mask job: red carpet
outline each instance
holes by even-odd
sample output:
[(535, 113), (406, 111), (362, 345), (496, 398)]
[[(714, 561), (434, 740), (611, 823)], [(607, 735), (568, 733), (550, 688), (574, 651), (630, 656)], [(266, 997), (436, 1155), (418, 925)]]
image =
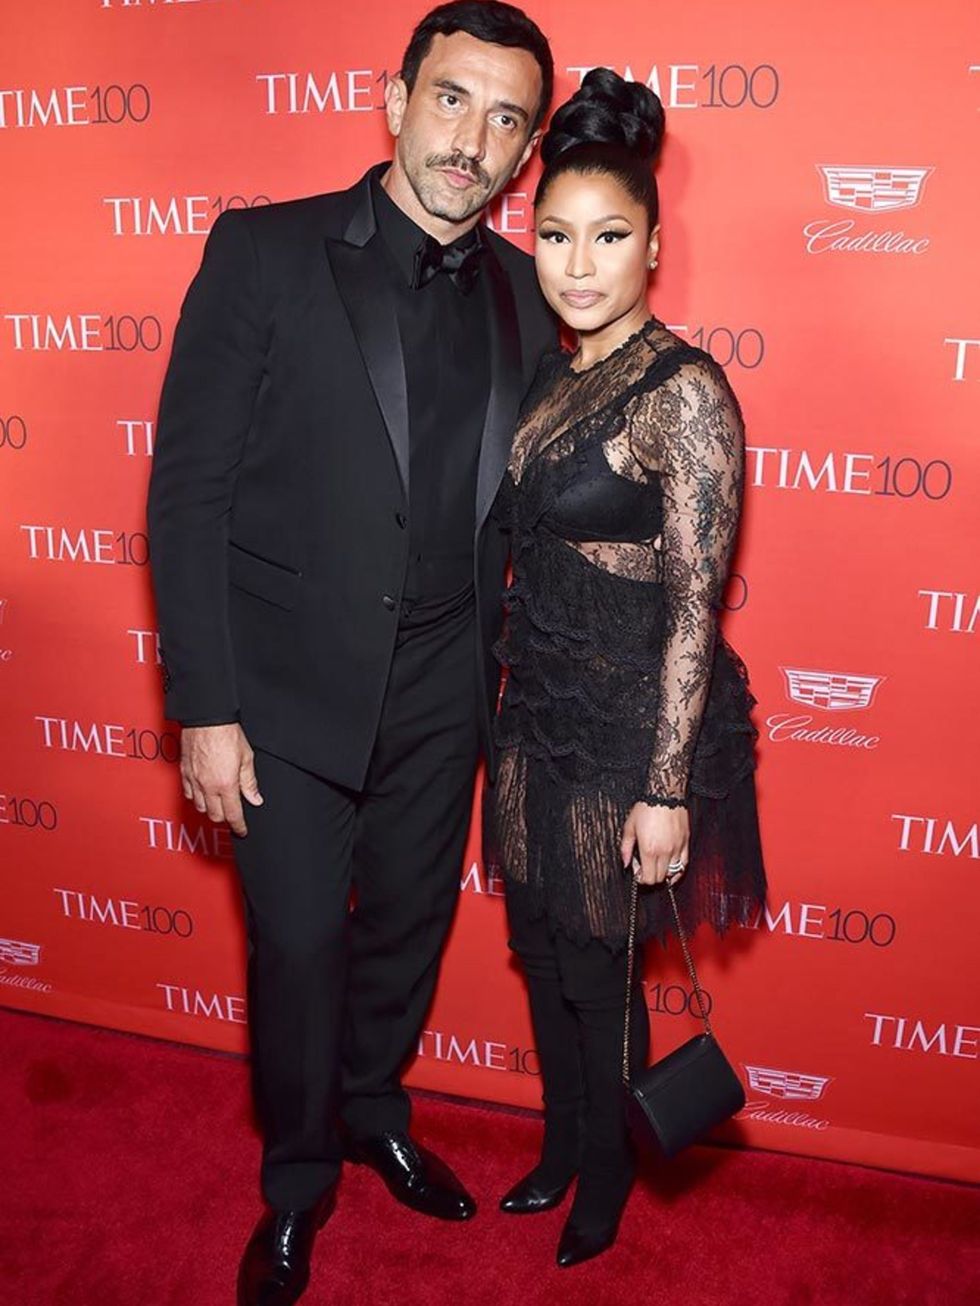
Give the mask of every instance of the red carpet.
[[(667, 1303), (671, 1306), (956, 1306), (980, 1301), (980, 1189), (788, 1155), (707, 1146), (655, 1166), (634, 1193), (615, 1249), (590, 1264), (561, 1272), (552, 1263), (563, 1210), (520, 1220), (497, 1213), (494, 1199), (532, 1163), (539, 1125), (531, 1116), (417, 1097), (415, 1130), (456, 1168), (482, 1205), (474, 1222), (461, 1226), (439, 1224), (397, 1206), (372, 1172), (348, 1168), (337, 1212), (318, 1238), (312, 1283), (303, 1303), (343, 1306), (562, 1306)], [(4, 1132), (0, 1266), (3, 1306), (233, 1306), (237, 1260), (260, 1209), (256, 1187), (258, 1140), (251, 1126), (243, 1060), (0, 1009), (0, 1107)]]

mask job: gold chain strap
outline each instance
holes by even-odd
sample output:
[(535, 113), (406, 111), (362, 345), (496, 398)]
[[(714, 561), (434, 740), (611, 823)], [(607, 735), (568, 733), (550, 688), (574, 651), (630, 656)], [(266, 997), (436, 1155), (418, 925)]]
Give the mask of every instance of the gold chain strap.
[[(629, 910), (626, 1000), (622, 1073), (623, 1083), (628, 1086), (630, 1082), (630, 1012), (633, 981), (636, 925), (639, 884), (635, 876), (631, 874), (631, 885)], [(701, 1016), (708, 1034), (713, 1034), (704, 998), (691, 957), (685, 932), (681, 923), (673, 887), (669, 882), (665, 882), (670, 899), (684, 956), (697, 998)]]

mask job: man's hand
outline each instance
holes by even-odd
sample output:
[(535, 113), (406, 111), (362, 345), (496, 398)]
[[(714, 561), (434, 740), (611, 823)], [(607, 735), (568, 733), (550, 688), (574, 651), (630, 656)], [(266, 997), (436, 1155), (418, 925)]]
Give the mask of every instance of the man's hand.
[(248, 833), (244, 818), (241, 795), (254, 805), (261, 805), (264, 800), (259, 792), (254, 766), (254, 754), (239, 723), (215, 726), (187, 727), (182, 730), (180, 771), (184, 796), (193, 802), (198, 811), (205, 813), (215, 822), (227, 821), (233, 831), (242, 837)]
[(648, 885), (663, 883), (670, 876), (672, 884), (681, 876), (676, 872), (668, 872), (668, 862), (682, 862), (686, 868), (689, 855), (689, 817), (686, 808), (677, 807), (651, 806), (644, 803), (637, 803), (632, 809), (625, 823), (621, 847), (624, 868), (629, 866), (635, 854), (641, 868), (637, 878), (641, 884)]

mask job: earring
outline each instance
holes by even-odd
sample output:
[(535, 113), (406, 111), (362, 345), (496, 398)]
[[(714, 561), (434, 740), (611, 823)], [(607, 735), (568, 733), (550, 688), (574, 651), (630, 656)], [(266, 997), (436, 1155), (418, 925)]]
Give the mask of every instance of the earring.
[(657, 266), (658, 260), (654, 259), (648, 262), (648, 267), (652, 270)]

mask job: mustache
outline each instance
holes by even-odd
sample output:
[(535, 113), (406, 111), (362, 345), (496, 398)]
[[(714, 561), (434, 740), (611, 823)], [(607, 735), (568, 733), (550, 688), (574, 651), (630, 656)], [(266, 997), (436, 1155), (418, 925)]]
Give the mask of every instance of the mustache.
[(478, 164), (469, 159), (463, 154), (457, 152), (447, 156), (439, 155), (429, 156), (426, 161), (426, 165), (431, 168), (447, 167), (465, 174), (471, 177), (485, 188), (489, 187), (491, 180), (488, 173)]

